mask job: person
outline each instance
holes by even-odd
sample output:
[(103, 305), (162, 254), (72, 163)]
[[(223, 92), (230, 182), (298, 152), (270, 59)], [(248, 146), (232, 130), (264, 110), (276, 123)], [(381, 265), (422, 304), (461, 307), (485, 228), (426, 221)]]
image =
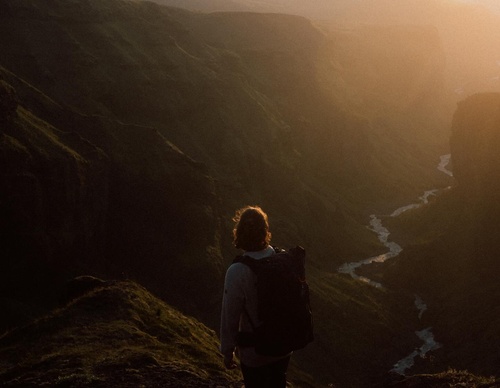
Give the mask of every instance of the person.
[[(238, 332), (248, 333), (252, 331), (253, 326), (258, 327), (260, 323), (258, 315), (256, 276), (248, 266), (242, 263), (233, 263), (226, 272), (222, 306), (220, 335), (221, 339), (221, 352), (224, 357), (224, 364), (226, 368), (231, 369), (237, 368), (235, 354), (238, 355), (243, 376), (245, 388), (279, 388), (286, 387), (286, 374), (291, 355), (291, 352), (278, 357), (259, 355), (253, 346), (242, 346), (238, 342)], [(237, 210), (234, 218), (233, 241), (235, 247), (244, 251), (244, 255), (257, 259), (267, 258), (276, 252), (270, 244), (271, 236), (269, 229), (268, 216), (259, 206), (247, 206), (241, 209)]]

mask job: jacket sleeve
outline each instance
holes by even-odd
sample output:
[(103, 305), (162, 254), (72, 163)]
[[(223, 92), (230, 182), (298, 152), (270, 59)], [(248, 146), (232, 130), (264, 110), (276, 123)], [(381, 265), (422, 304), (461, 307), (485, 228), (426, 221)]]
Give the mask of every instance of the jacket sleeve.
[(244, 308), (245, 296), (243, 285), (244, 266), (238, 263), (230, 266), (226, 273), (223, 296), (220, 333), (221, 346), (220, 350), (223, 355), (228, 356), (232, 355), (236, 347), (236, 338), (239, 330), (240, 318)]

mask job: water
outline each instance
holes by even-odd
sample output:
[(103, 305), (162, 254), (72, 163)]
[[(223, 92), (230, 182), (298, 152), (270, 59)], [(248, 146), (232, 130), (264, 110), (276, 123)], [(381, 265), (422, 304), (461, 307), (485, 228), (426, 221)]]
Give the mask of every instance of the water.
[(415, 332), (419, 339), (423, 341), (423, 345), (419, 348), (416, 349), (406, 357), (399, 361), (395, 364), (391, 371), (397, 373), (401, 375), (405, 375), (406, 370), (411, 368), (414, 364), (417, 357), (425, 358), (428, 352), (435, 350), (441, 347), (441, 344), (437, 343), (434, 338), (433, 334), (430, 327), (425, 329)]
[[(357, 280), (362, 281), (376, 288), (383, 288), (382, 284), (374, 281), (363, 276), (356, 274), (355, 270), (364, 265), (368, 265), (374, 263), (382, 263), (397, 256), (402, 252), (403, 248), (395, 242), (389, 241), (390, 231), (383, 226), (381, 218), (371, 214), (368, 228), (377, 234), (379, 240), (388, 250), (388, 252), (359, 261), (345, 263), (339, 267), (338, 272), (348, 274), (353, 278)], [(391, 371), (402, 375), (413, 366), (417, 357), (426, 357), (427, 353), (442, 347), (434, 338), (431, 327), (429, 327), (415, 332), (416, 336), (424, 343), (421, 347), (417, 348), (406, 357), (396, 363)], [(418, 208), (428, 203), (431, 196), (436, 196), (439, 191), (438, 189), (432, 189), (424, 192), (417, 203), (413, 203), (399, 208), (392, 212), (388, 217), (397, 217), (407, 211)], [(450, 154), (441, 156), (437, 169), (452, 178), (453, 173), (447, 168), (451, 158)], [(427, 306), (420, 296), (415, 295), (415, 306), (418, 311), (418, 318), (422, 319), (423, 314), (427, 310)]]
[(370, 258), (355, 262), (344, 263), (338, 270), (338, 272), (348, 274), (355, 279), (359, 280), (378, 288), (382, 288), (382, 284), (371, 280), (365, 277), (357, 275), (355, 272), (356, 269), (364, 265), (368, 265), (374, 263), (382, 263), (391, 258), (395, 257), (400, 254), (403, 248), (396, 243), (387, 240), (390, 234), (387, 228), (382, 225), (382, 221), (376, 215), (371, 215), (371, 220), (368, 228), (376, 233), (380, 242), (390, 250), (386, 253), (371, 257)]
[(453, 177), (453, 173), (449, 170), (448, 171), (447, 167), (450, 162), (451, 156), (451, 154), (445, 154), (447, 155), (442, 155), (440, 158), (440, 162), (437, 168), (440, 171), (451, 177)]
[(415, 295), (415, 306), (419, 312), (419, 316), (418, 314), (419, 319), (421, 319), (423, 314), (427, 309), (427, 306), (421, 298), (417, 295)]

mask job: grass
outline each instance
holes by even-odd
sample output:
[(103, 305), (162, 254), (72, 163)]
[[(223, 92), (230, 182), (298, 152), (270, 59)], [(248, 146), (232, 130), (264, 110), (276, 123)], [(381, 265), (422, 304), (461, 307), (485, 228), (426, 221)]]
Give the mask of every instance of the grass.
[(496, 388), (500, 387), (500, 380), (494, 377), (487, 377), (477, 376), (466, 371), (461, 371), (449, 368), (447, 371), (435, 374), (427, 374), (411, 376), (392, 386), (397, 387), (431, 388), (460, 388), (464, 387), (471, 388)]
[[(296, 352), (293, 358), (301, 370), (315, 377), (315, 386), (326, 386), (330, 383), (343, 387), (356, 387), (381, 384), (396, 361), (407, 355), (408, 351), (418, 345), (417, 340), (413, 333), (417, 326), (417, 313), (413, 306), (412, 296), (397, 295), (385, 290), (380, 290), (353, 280), (347, 276), (310, 269), (308, 273), (311, 285), (316, 341), (303, 350)], [(328, 363), (320, 363), (315, 360), (328, 360)]]
[(173, 383), (182, 377), (188, 386), (207, 385), (212, 381), (227, 387), (239, 379), (238, 372), (229, 372), (224, 369), (218, 349), (218, 339), (214, 332), (192, 318), (185, 316), (153, 296), (142, 287), (133, 282), (116, 282), (84, 296), (25, 327), (13, 330), (0, 338), (0, 384), (8, 386), (21, 386), (25, 384), (47, 384), (53, 386), (119, 386), (134, 386), (139, 381), (147, 386)]

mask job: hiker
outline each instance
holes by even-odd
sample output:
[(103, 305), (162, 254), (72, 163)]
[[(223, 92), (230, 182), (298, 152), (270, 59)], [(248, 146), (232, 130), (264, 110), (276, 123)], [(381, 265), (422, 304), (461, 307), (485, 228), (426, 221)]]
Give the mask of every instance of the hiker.
[[(277, 388), (286, 387), (286, 374), (291, 355), (291, 351), (278, 356), (269, 356), (256, 353), (254, 346), (242, 346), (242, 340), (238, 333), (251, 333), (259, 323), (256, 282), (256, 276), (248, 266), (240, 262), (235, 262), (228, 268), (225, 279), (221, 320), (221, 351), (224, 357), (225, 368), (232, 369), (236, 368), (235, 352), (237, 352), (246, 388), (262, 387)], [(244, 255), (256, 259), (261, 259), (272, 256), (275, 252), (274, 248), (270, 246), (271, 234), (269, 230), (268, 218), (265, 212), (258, 206), (248, 206), (237, 210), (234, 218), (233, 241), (235, 247), (244, 251)]]

